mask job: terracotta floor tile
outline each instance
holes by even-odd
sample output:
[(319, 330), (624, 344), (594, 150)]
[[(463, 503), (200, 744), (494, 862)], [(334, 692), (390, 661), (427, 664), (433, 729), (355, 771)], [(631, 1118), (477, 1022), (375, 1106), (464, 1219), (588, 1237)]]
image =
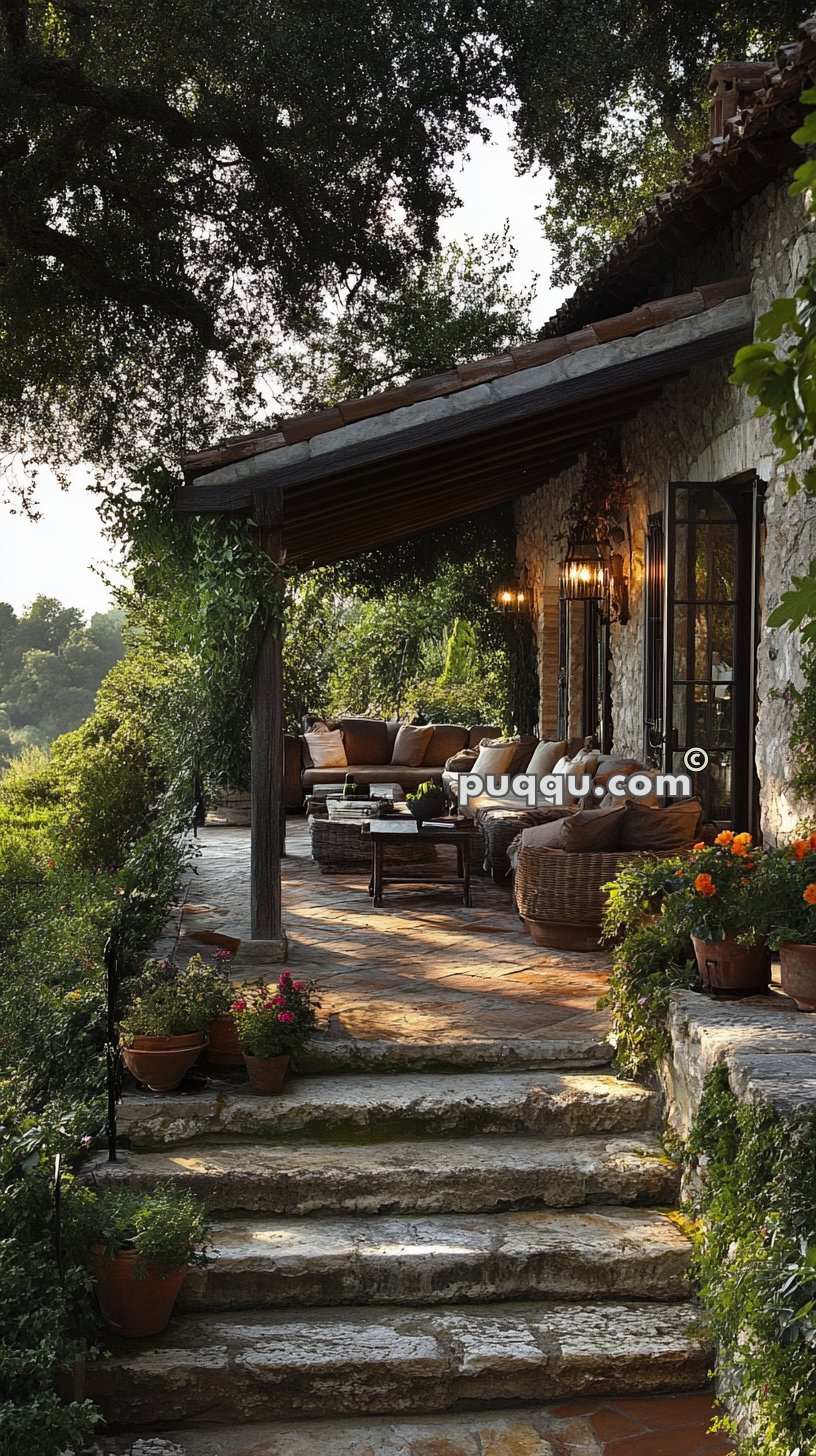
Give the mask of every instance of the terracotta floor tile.
[(639, 1420), (634, 1420), (631, 1416), (625, 1415), (611, 1406), (605, 1406), (594, 1412), (589, 1418), (589, 1423), (595, 1435), (608, 1442), (644, 1432), (648, 1428)]
[(716, 1416), (718, 1410), (712, 1393), (705, 1391), (686, 1394), (620, 1398), (610, 1402), (616, 1411), (640, 1421), (649, 1429), (658, 1430), (682, 1424), (689, 1425), (698, 1422), (707, 1427)]

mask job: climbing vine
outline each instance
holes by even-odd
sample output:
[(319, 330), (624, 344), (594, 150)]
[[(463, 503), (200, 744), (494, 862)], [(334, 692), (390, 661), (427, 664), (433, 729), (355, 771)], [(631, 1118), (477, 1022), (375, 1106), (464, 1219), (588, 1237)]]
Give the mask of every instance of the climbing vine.
[(751, 1408), (751, 1428), (756, 1433), (740, 1441), (740, 1456), (812, 1456), (816, 1451), (816, 1113), (808, 1112), (785, 1120), (768, 1104), (750, 1105), (739, 1102), (730, 1090), (726, 1066), (720, 1064), (708, 1078), (687, 1150), (687, 1157), (702, 1175), (694, 1209), (697, 1219), (695, 1271), (718, 1345), (720, 1378), (733, 1410)]

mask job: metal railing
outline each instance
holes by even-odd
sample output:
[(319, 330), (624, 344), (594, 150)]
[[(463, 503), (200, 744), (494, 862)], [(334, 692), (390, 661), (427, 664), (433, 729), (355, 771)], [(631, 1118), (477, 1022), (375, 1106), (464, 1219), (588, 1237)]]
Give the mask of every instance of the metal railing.
[(104, 948), (106, 1015), (106, 1083), (107, 1095), (106, 1132), (109, 1162), (117, 1162), (117, 1106), (121, 1099), (123, 1080), (123, 1061), (119, 1045), (116, 1021), (119, 980), (119, 960), (120, 932), (118, 926), (113, 925)]

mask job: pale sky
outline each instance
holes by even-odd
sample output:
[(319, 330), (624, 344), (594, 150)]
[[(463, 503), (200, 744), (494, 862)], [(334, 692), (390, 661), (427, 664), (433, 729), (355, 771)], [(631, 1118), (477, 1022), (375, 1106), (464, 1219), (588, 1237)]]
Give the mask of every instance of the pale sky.
[[(55, 596), (66, 605), (78, 607), (87, 615), (110, 607), (110, 592), (93, 568), (110, 562), (110, 548), (102, 537), (92, 495), (85, 490), (82, 470), (73, 472), (70, 490), (62, 492), (53, 478), (41, 472), (38, 498), (42, 518), (34, 524), (20, 516), (13, 516), (0, 504), (0, 601), (9, 601), (18, 612), (40, 593)], [(507, 219), (518, 253), (514, 278), (522, 286), (538, 274), (538, 290), (532, 319), (536, 328), (556, 310), (566, 293), (549, 287), (550, 259), (534, 210), (545, 199), (546, 177), (516, 176), (510, 147), (508, 126), (503, 120), (491, 117), (492, 145), (475, 141), (453, 177), (463, 205), (441, 225), (442, 242), (501, 231)]]

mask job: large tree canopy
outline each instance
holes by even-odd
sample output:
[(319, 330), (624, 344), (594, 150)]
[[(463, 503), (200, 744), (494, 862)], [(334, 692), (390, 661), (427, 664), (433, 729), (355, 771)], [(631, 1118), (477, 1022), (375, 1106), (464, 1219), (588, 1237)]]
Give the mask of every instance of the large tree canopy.
[(342, 309), (329, 314), (318, 309), (302, 323), (301, 340), (278, 351), (269, 363), (277, 376), (275, 391), (295, 411), (319, 410), (342, 400), (397, 386), (409, 380), (449, 369), (457, 363), (497, 353), (531, 336), (530, 312), (536, 288), (516, 289), (512, 276), (517, 251), (506, 227), (503, 234), (489, 234), (479, 242), (468, 239), (465, 246), (454, 243), (427, 260), (410, 262), (403, 277), (394, 287), (372, 280), (360, 284)]
[(612, 241), (622, 236), (667, 182), (681, 175), (684, 161), (708, 136), (706, 79), (711, 65), (721, 61), (772, 58), (778, 44), (794, 40), (806, 9), (799, 0), (767, 0), (756, 6), (737, 0), (596, 0), (591, 5), (553, 0), (505, 0), (497, 9), (509, 90), (519, 99), (516, 115), (519, 166), (541, 165), (553, 174), (552, 192), (541, 210), (544, 230), (555, 250), (554, 283), (577, 283), (603, 256)]
[(438, 218), (454, 204), (450, 162), (484, 124), (487, 107), (502, 107), (514, 116), (521, 166), (541, 165), (552, 172), (554, 192), (544, 214), (562, 280), (575, 279), (629, 222), (702, 137), (705, 70), (714, 60), (767, 53), (795, 33), (799, 0), (767, 0), (758, 19), (735, 1), (598, 0), (592, 7), (539, 0), (231, 0), (0, 0), (0, 450), (64, 470), (72, 461), (129, 468), (156, 454), (168, 461), (213, 435), (259, 418), (258, 372), (283, 336), (314, 335), (315, 312), (329, 297), (350, 303), (353, 326), (387, 323), (380, 301), (435, 252)]
[(468, 0), (194, 0), (0, 0), (0, 447), (61, 466), (79, 455), (98, 463), (137, 457), (143, 439), (174, 453), (191, 437), (199, 444), (209, 410), (223, 409), (219, 384), (231, 402), (251, 403), (258, 355), (276, 327), (296, 328), (299, 317), (326, 290), (342, 290), (364, 279), (395, 281), (408, 261), (432, 252), (438, 216), (452, 202), (446, 164), (478, 128), (477, 107), (497, 90), (499, 67), (492, 48), (480, 42), (480, 6)]

